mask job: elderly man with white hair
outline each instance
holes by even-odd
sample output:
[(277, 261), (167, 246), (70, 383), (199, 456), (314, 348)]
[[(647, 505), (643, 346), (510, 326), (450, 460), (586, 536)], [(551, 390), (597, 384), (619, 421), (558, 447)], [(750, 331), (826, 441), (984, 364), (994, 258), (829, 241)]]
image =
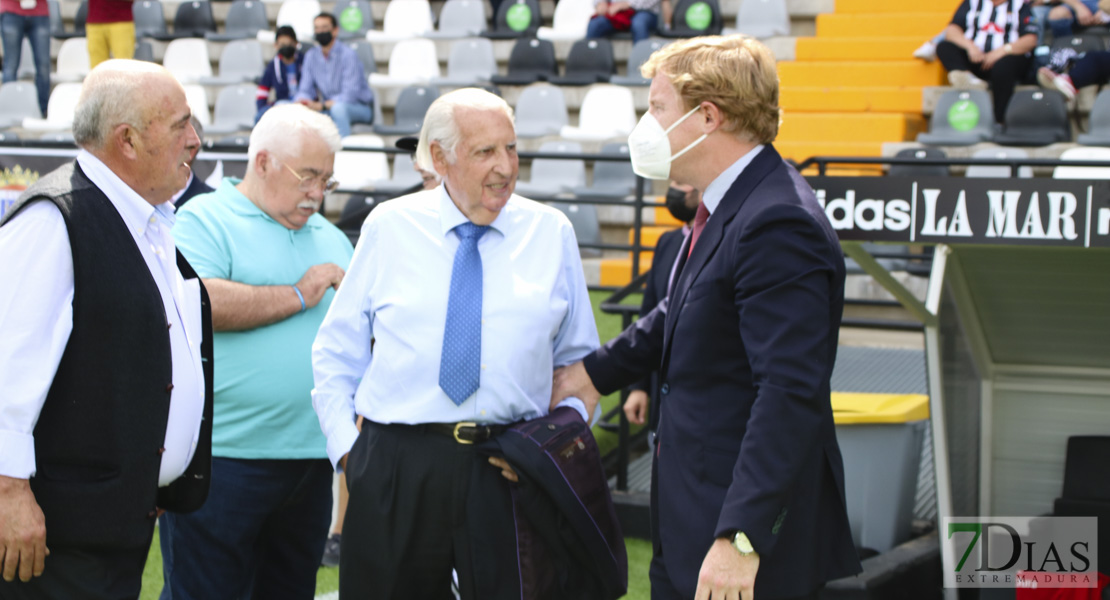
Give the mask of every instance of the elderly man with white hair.
[[(599, 345), (574, 233), (568, 220), (558, 211), (513, 194), (519, 170), (512, 110), (501, 98), (479, 89), (463, 89), (439, 97), (428, 110), (417, 148), (417, 165), (442, 176), (443, 185), (384, 203), (367, 217), (348, 275), (324, 321), (313, 348), (314, 404), (327, 439), (329, 459), (346, 473), (350, 493), (340, 556), (340, 595), (351, 598), (433, 598), (447, 595), (454, 567), (463, 600), (520, 597), (521, 586), (516, 562), (514, 518), (508, 482), (517, 476), (502, 458), (487, 459), (475, 446), (502, 433), (507, 425), (548, 415), (553, 369), (577, 360)], [(586, 420), (596, 407), (572, 398), (563, 401)], [(479, 551), (492, 547), (501, 550), (500, 560), (481, 560)], [(358, 415), (365, 417), (361, 433), (354, 424)], [(478, 512), (486, 518), (481, 526), (471, 519)]]
[(81, 150), (75, 159), (43, 177), (23, 194), (0, 225), (0, 448), (0, 599), (137, 598), (158, 511), (193, 511), (205, 501), (209, 482), (211, 429), (211, 328), (207, 297), (191, 266), (174, 250), (172, 196), (186, 184), (190, 171), (186, 162), (199, 141), (190, 123), (190, 112), (182, 85), (163, 67), (141, 61), (117, 60), (102, 62), (86, 77), (74, 117), (74, 137)]
[(277, 598), (311, 600), (331, 517), (333, 469), (326, 459), (325, 442), (311, 405), (311, 344), (353, 252), (347, 237), (317, 212), (327, 192), (334, 189), (333, 160), (341, 139), (329, 117), (291, 103), (267, 110), (251, 134), (246, 175), (242, 181), (226, 177), (214, 193), (197, 196), (182, 208), (174, 231), (182, 253), (191, 260), (211, 294), (215, 355), (215, 403), (211, 494), (206, 507), (190, 515), (166, 515), (160, 520), (165, 584), (162, 599)]

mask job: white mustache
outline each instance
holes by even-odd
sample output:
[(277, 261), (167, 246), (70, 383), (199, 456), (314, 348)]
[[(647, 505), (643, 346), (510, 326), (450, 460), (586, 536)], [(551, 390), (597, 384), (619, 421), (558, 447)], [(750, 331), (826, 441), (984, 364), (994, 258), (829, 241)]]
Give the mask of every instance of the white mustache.
[(318, 210), (320, 206), (319, 202), (308, 200), (304, 200), (306, 201), (299, 202), (297, 206), (300, 209), (310, 209), (314, 211)]

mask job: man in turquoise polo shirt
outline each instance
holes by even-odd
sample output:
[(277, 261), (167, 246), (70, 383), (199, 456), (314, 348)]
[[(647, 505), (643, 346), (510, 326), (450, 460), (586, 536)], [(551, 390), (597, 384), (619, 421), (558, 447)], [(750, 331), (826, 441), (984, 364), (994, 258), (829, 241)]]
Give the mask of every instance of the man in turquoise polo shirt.
[(162, 598), (175, 600), (225, 598), (314, 598), (316, 573), (323, 551), (331, 515), (332, 470), (310, 394), (313, 384), (310, 347), (353, 253), (348, 237), (317, 213), (326, 192), (334, 190), (333, 159), (342, 142), (330, 118), (296, 104), (277, 106), (266, 112), (251, 134), (245, 179), (225, 178), (216, 191), (196, 197), (180, 210), (173, 232), (182, 253), (191, 261), (209, 291), (213, 313), (215, 377), (212, 483), (208, 501), (201, 510), (188, 515), (163, 515), (160, 520), (165, 585)]

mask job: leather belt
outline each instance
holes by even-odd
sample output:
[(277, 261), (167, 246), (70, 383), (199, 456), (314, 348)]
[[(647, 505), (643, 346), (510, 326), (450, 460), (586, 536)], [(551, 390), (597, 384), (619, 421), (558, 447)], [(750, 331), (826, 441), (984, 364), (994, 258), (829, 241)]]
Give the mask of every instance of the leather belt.
[(508, 425), (486, 424), (480, 424), (473, 422), (460, 422), (456, 423), (430, 423), (421, 425), (425, 431), (453, 438), (458, 444), (472, 444), (484, 442), (499, 435), (508, 429)]

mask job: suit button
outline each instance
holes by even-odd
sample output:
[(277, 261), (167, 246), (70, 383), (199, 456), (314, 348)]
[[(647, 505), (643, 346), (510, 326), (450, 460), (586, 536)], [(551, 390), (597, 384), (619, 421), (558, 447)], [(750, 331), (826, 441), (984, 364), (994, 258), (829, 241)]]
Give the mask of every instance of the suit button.
[(665, 395), (669, 393), (669, 386), (667, 383), (663, 383), (660, 388), (660, 390), (661, 394)]
[(170, 393), (174, 387), (172, 383), (168, 383), (170, 384), (167, 384), (166, 389), (165, 388), (166, 393)]

